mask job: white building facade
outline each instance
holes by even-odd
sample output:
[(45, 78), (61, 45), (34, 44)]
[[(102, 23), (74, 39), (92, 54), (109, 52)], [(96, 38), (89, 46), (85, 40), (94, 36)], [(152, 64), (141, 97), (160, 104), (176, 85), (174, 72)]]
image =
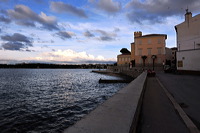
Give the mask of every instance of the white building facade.
[(193, 17), (191, 12), (186, 11), (185, 17), (185, 21), (182, 23), (175, 26), (176, 33), (177, 39), (177, 50), (178, 48), (177, 55), (177, 69), (181, 71), (185, 71), (200, 72), (200, 14), (197, 15)]

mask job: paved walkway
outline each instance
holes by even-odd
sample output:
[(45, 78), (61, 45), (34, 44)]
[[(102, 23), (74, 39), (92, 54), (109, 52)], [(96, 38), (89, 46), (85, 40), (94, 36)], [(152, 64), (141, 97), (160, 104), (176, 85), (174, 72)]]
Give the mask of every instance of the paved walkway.
[(147, 79), (147, 86), (144, 95), (143, 103), (141, 113), (140, 123), (139, 125), (140, 127), (138, 132), (141, 133), (189, 133), (189, 132), (188, 128), (185, 125), (180, 117), (176, 112), (171, 102), (166, 95), (163, 89), (160, 85), (155, 77), (151, 77)]
[(158, 71), (157, 76), (164, 86), (173, 96), (176, 101), (180, 104), (183, 109), (194, 123), (200, 130), (200, 76), (188, 75), (177, 75), (169, 73), (159, 72)]

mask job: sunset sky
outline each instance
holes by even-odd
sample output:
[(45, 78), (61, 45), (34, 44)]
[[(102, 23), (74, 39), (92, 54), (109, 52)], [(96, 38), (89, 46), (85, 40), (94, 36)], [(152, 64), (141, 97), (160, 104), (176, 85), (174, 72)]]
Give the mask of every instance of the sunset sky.
[(167, 47), (172, 47), (176, 46), (176, 36), (174, 26), (184, 21), (185, 8), (188, 8), (193, 14), (193, 16), (200, 13), (200, 0), (58, 0), (0, 0), (0, 63), (42, 62), (51, 63), (98, 63), (115, 62), (121, 48), (128, 48), (130, 51), (130, 43), (133, 42), (133, 31), (141, 31), (145, 34), (167, 34), (167, 39), (166, 43)]

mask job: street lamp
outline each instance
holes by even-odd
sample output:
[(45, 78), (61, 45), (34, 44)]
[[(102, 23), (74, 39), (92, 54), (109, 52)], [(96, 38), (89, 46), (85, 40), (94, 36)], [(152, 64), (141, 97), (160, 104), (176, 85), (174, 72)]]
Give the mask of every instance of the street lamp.
[(153, 71), (154, 69), (154, 62), (156, 58), (156, 55), (152, 55), (151, 57), (153, 60)]

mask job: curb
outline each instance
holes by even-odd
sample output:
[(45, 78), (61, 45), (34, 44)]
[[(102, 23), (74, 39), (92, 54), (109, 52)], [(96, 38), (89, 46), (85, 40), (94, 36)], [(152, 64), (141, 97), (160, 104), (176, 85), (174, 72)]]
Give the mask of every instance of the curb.
[(196, 126), (192, 121), (187, 115), (184, 111), (172, 96), (168, 91), (163, 85), (157, 77), (156, 78), (156, 79), (160, 85), (163, 89), (168, 98), (172, 103), (174, 107), (177, 111), (179, 115), (180, 116), (187, 127), (189, 129), (190, 133), (200, 133), (200, 132)]
[(147, 81), (147, 76), (146, 74), (145, 81), (144, 82), (142, 91), (139, 99), (135, 114), (134, 113), (134, 117), (130, 128), (129, 133), (137, 133), (138, 123), (140, 117), (142, 105), (143, 104), (143, 100), (146, 87)]

